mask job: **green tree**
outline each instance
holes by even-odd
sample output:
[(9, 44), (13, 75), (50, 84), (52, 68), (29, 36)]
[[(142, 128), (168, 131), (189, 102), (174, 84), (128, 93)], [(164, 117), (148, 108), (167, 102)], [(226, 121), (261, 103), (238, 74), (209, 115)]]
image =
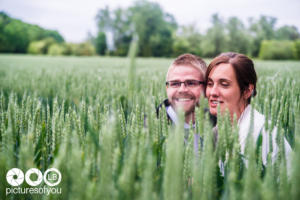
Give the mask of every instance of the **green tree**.
[(96, 17), (99, 32), (105, 32), (106, 34), (111, 33), (113, 36), (113, 45), (112, 49), (114, 55), (126, 56), (128, 51), (130, 42), (132, 38), (132, 31), (130, 31), (130, 21), (128, 15), (127, 9), (118, 8), (112, 11), (108, 8), (110, 7), (105, 7), (104, 9), (100, 9), (97, 14)]
[(202, 44), (201, 44), (204, 56), (212, 57), (217, 55), (227, 50), (226, 47), (227, 40), (226, 38), (225, 29), (225, 25), (218, 15), (219, 14), (214, 14), (212, 17), (212, 27), (208, 29), (205, 36)]
[(251, 44), (251, 54), (256, 57), (258, 56), (261, 43), (264, 40), (270, 40), (275, 39), (276, 34), (275, 33), (275, 27), (277, 20), (276, 18), (267, 16), (261, 16), (259, 20), (257, 21), (252, 18), (249, 19), (250, 25), (249, 32), (252, 34), (253, 38)]
[(28, 33), (26, 27), (21, 21), (17, 20), (12, 20), (11, 22), (6, 25), (3, 29), (3, 33), (4, 37), (3, 39), (6, 41), (1, 41), (2, 44), (0, 46), (4, 45), (3, 50), (6, 52), (22, 53), (26, 52), (28, 46), (30, 42), (28, 35)]
[(45, 30), (44, 32), (43, 30), (42, 38), (49, 38), (49, 37), (54, 39), (56, 42), (60, 43), (64, 42), (64, 39), (57, 31), (53, 30)]
[(113, 35), (114, 51), (114, 55), (127, 55), (130, 43), (134, 34), (138, 35), (139, 45), (139, 56), (167, 56), (171, 55), (172, 51), (173, 38), (172, 37), (173, 32), (177, 27), (173, 16), (163, 11), (159, 4), (142, 0), (135, 2), (134, 5), (126, 9), (118, 8), (112, 11), (107, 7), (98, 11), (96, 18), (99, 32), (111, 33)]
[(170, 56), (172, 48), (172, 32), (177, 28), (176, 23), (172, 15), (165, 13), (159, 4), (142, 0), (136, 2), (134, 6), (129, 8), (130, 16), (130, 20), (132, 21), (134, 29), (138, 36), (139, 42), (139, 56)]
[(0, 11), (0, 52), (22, 53), (26, 53), (30, 43), (34, 41), (42, 40), (46, 38), (53, 38), (54, 41), (60, 43), (64, 41), (63, 37), (56, 31), (44, 29), (36, 25), (29, 24), (24, 22), (20, 20), (9, 17), (6, 13)]
[(197, 26), (192, 24), (187, 26), (182, 26), (174, 37), (173, 48), (173, 56), (177, 56), (183, 53), (187, 53), (187, 52), (201, 56), (202, 56), (202, 52), (200, 44), (201, 44), (202, 40), (202, 35), (197, 31), (196, 27)]
[(107, 49), (106, 38), (106, 34), (103, 32), (98, 32), (98, 34), (95, 40), (96, 52), (100, 55), (104, 55)]
[(276, 38), (280, 40), (295, 40), (300, 38), (300, 35), (296, 27), (294, 26), (290, 26), (286, 25), (281, 27), (276, 31)]
[(250, 44), (250, 40), (248, 38), (251, 36), (247, 34), (247, 31), (243, 23), (236, 17), (230, 17), (226, 25), (226, 27), (228, 31), (228, 39), (229, 39), (227, 44), (229, 52), (230, 51), (232, 51), (241, 53), (248, 54), (250, 50), (249, 48)]

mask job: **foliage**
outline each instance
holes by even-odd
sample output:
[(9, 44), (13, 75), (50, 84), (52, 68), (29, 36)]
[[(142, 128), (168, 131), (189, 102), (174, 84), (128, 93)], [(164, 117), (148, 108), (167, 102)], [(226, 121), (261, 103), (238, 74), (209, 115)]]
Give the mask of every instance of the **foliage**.
[(48, 49), (47, 54), (50, 55), (55, 56), (60, 55), (64, 55), (66, 50), (64, 45), (60, 44), (52, 44)]
[[(257, 87), (258, 93), (251, 103), (255, 108), (265, 115), (270, 124), (266, 128), (269, 132), (276, 125), (279, 131), (278, 140), (282, 141), (285, 134), (294, 148), (291, 170), (285, 168), (285, 161), (282, 156), (274, 163), (268, 162), (265, 175), (261, 175), (261, 162), (257, 161), (254, 148), (251, 144), (243, 158), (241, 158), (236, 126), (231, 126), (229, 118), (218, 118), (218, 143), (213, 143), (213, 132), (207, 116), (202, 110), (208, 103), (206, 99), (201, 100), (200, 107), (196, 109), (196, 131), (183, 132), (182, 125), (174, 127), (168, 123), (165, 112), (156, 117), (155, 108), (165, 97), (164, 76), (171, 59), (134, 59), (135, 43), (132, 43), (132, 59), (120, 58), (98, 57), (93, 58), (0, 55), (0, 177), (4, 180), (7, 171), (13, 167), (18, 167), (24, 171), (33, 167), (39, 168), (44, 172), (47, 168), (56, 167), (62, 172), (62, 181), (57, 187), (62, 188), (62, 195), (5, 195), (6, 181), (0, 181), (0, 199), (52, 199), (194, 199), (299, 199), (299, 172), (300, 160), (299, 131), (300, 89), (299, 85), (300, 67), (299, 62), (291, 61), (286, 62), (254, 61), (259, 78)], [(203, 139), (202, 146), (195, 152), (194, 145), (194, 132), (199, 134)], [(224, 160), (225, 173), (222, 177), (218, 168), (220, 160)], [(243, 165), (245, 157), (247, 161), (247, 166)], [(283, 149), (279, 144), (281, 155)]]
[(114, 42), (114, 55), (127, 55), (129, 47), (133, 34), (137, 34), (139, 41), (138, 55), (143, 56), (170, 56), (172, 52), (172, 34), (176, 27), (176, 23), (172, 15), (165, 13), (159, 4), (143, 0), (141, 1), (136, 1), (134, 5), (126, 9), (118, 8), (112, 11), (107, 7), (98, 11), (96, 18), (100, 33), (104, 31), (112, 33)]
[(30, 43), (37, 40), (41, 40), (47, 38), (53, 38), (56, 42), (60, 43), (64, 41), (63, 37), (56, 31), (44, 29), (36, 25), (34, 25), (23, 22), (20, 20), (9, 17), (6, 13), (0, 11), (0, 52), (22, 53), (26, 53)]
[(299, 39), (295, 41), (294, 44), (295, 45), (294, 52), (295, 58), (299, 59), (300, 61), (300, 39)]
[(38, 41), (34, 41), (30, 43), (28, 48), (27, 51), (30, 54), (45, 54), (49, 51), (49, 47), (54, 44), (55, 44), (55, 40), (52, 38), (48, 38)]
[(275, 39), (275, 25), (277, 21), (277, 19), (273, 17), (265, 16), (263, 15), (257, 20), (250, 18), (250, 25), (249, 30), (251, 34), (253, 34), (251, 49), (251, 55), (255, 57), (256, 57), (259, 55), (259, 51), (261, 46), (261, 42), (264, 40), (271, 40)]
[(280, 40), (296, 40), (300, 38), (300, 35), (296, 27), (294, 26), (290, 26), (284, 25), (286, 26), (283, 26), (278, 29), (277, 28), (276, 34), (276, 38)]
[(228, 35), (229, 39), (227, 43), (228, 48), (230, 51), (237, 52), (245, 54), (250, 54), (250, 43), (251, 43), (249, 39), (250, 37), (250, 35), (248, 34), (244, 25), (237, 17), (230, 17), (226, 25), (226, 27), (228, 31)]
[(202, 41), (202, 36), (197, 30), (195, 25), (191, 25), (187, 26), (181, 26), (179, 32), (175, 34), (174, 38), (173, 47), (172, 46), (173, 52), (173, 56), (176, 57), (181, 54), (188, 52), (197, 55), (202, 56), (202, 50), (200, 45)]
[(93, 45), (88, 42), (83, 42), (85, 43), (76, 44), (75, 47), (74, 51), (74, 55), (79, 56), (90, 56), (95, 55), (96, 51)]
[(262, 42), (259, 54), (259, 58), (264, 59), (272, 59), (276, 60), (283, 59), (295, 59), (294, 52), (295, 51), (294, 49), (295, 47), (294, 42), (290, 41), (281, 41), (269, 40), (271, 41), (264, 40), (266, 41), (262, 41)]
[(203, 56), (207, 57), (211, 57), (215, 56), (219, 54), (223, 51), (225, 50), (226, 52), (226, 44), (225, 25), (223, 21), (218, 15), (219, 14), (214, 14), (212, 17), (211, 21), (212, 23), (212, 27), (207, 30), (206, 35), (204, 38), (202, 45), (203, 52)]
[[(139, 56), (175, 56), (184, 53), (192, 53), (204, 57), (214, 57), (222, 52), (229, 51), (242, 53), (254, 57), (258, 57), (263, 40), (283, 40), (294, 41), (298, 39), (300, 35), (296, 27), (286, 25), (276, 28), (277, 19), (273, 17), (261, 15), (258, 19), (252, 18), (249, 19), (249, 24), (245, 25), (241, 20), (236, 17), (230, 17), (226, 20), (217, 14), (213, 14), (211, 18), (211, 25), (202, 35), (197, 28), (197, 24), (192, 24), (185, 26), (178, 26), (172, 15), (165, 13), (159, 4), (143, 0), (135, 2), (133, 5), (125, 9), (121, 7), (111, 11), (108, 7), (99, 10), (96, 18), (98, 26), (99, 33), (104, 32), (113, 36), (114, 40), (114, 48), (110, 49), (113, 55), (126, 56), (134, 33), (137, 34), (139, 39)], [(278, 57), (287, 58), (285, 54)]]
[(96, 51), (99, 55), (103, 55), (105, 54), (107, 49), (107, 45), (106, 36), (104, 32), (99, 32), (95, 40)]
[[(148, 0), (137, 0), (130, 6), (126, 8), (116, 8), (112, 10), (108, 7), (100, 9), (96, 15), (96, 19), (98, 31), (94, 37), (90, 32), (87, 40), (81, 44), (65, 44), (62, 36), (56, 30), (47, 30), (35, 25), (25, 23), (20, 20), (12, 18), (3, 12), (0, 12), (0, 52), (13, 53), (28, 53), (29, 48), (31, 53), (40, 54), (44, 54), (48, 52), (49, 45), (45, 51), (44, 45), (40, 41), (46, 38), (53, 38), (56, 44), (62, 44), (65, 48), (64, 55), (94, 55), (92, 48), (88, 47), (87, 43), (91, 43), (94, 47), (99, 55), (127, 56), (133, 36), (137, 35), (139, 41), (138, 50), (138, 56), (145, 57), (165, 57), (176, 56), (183, 53), (192, 53), (202, 57), (216, 57), (220, 52), (230, 51), (242, 53), (252, 57), (259, 57), (260, 49), (269, 49), (261, 46), (264, 40), (277, 40), (282, 42), (299, 40), (300, 34), (296, 27), (291, 25), (285, 25), (277, 27), (277, 20), (275, 17), (262, 15), (258, 18), (249, 18), (248, 23), (244, 24), (239, 18), (232, 16), (227, 19), (217, 14), (211, 15), (211, 26), (206, 30), (199, 30), (200, 24), (178, 25), (172, 14), (166, 12), (159, 4)], [(291, 59), (285, 51), (282, 55), (275, 56), (285, 59)], [(62, 49), (55, 45), (52, 52), (61, 53)], [(272, 49), (265, 54), (274, 54)], [(297, 55), (297, 41), (296, 47), (293, 51)], [(79, 46), (86, 49), (79, 50)], [(280, 55), (283, 51), (275, 53)]]

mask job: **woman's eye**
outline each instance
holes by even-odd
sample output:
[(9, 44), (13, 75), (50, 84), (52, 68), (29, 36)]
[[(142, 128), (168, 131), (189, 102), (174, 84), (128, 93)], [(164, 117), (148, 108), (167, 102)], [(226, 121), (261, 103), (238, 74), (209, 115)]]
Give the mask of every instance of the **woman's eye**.
[(221, 82), (221, 85), (224, 87), (228, 87), (229, 85), (229, 83), (225, 82)]
[(207, 85), (208, 86), (213, 86), (213, 83), (212, 82), (208, 82)]

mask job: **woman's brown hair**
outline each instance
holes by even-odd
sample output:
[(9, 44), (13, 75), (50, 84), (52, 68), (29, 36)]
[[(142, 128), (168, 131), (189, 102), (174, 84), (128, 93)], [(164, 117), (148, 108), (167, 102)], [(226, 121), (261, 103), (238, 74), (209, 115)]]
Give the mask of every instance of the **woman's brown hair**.
[(206, 72), (205, 77), (206, 82), (207, 84), (208, 77), (212, 69), (222, 63), (229, 64), (233, 67), (236, 77), (240, 90), (241, 95), (243, 94), (245, 90), (249, 88), (249, 84), (253, 84), (254, 88), (251, 96), (247, 99), (247, 101), (248, 105), (251, 101), (251, 97), (255, 96), (257, 92), (256, 91), (256, 87), (257, 77), (252, 60), (246, 56), (242, 54), (231, 52), (225, 52), (227, 53), (222, 53), (213, 59), (209, 65)]

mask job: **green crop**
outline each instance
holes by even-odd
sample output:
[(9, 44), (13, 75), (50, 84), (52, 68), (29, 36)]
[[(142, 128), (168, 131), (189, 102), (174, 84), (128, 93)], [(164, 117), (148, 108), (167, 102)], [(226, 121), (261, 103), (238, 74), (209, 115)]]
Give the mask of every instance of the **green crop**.
[[(206, 99), (201, 99), (200, 107), (196, 109), (196, 129), (184, 132), (182, 125), (175, 127), (168, 123), (165, 112), (156, 117), (155, 108), (166, 98), (165, 89), (165, 75), (172, 59), (137, 58), (99, 57), (90, 58), (0, 55), (0, 199), (68, 199), (72, 200), (81, 199), (206, 199), (300, 199), (300, 175), (300, 63), (290, 61), (255, 61), (258, 76), (257, 95), (251, 103), (253, 107), (266, 116), (268, 122), (264, 127), (270, 134), (276, 126), (278, 131), (279, 158), (272, 164), (269, 154), (268, 164), (262, 167), (261, 154), (251, 145), (254, 141), (249, 140), (245, 155), (241, 155), (237, 127), (231, 125), (227, 115), (218, 119), (218, 139), (217, 144), (207, 114), (202, 111), (207, 105)], [(31, 168), (38, 168), (43, 172), (52, 167), (59, 169), (62, 175), (62, 182), (57, 186), (63, 190), (61, 194), (40, 195), (36, 194), (18, 195), (6, 194), (5, 189), (11, 187), (5, 180), (7, 170), (16, 167), (25, 171)], [(293, 148), (291, 167), (287, 167), (282, 143), (285, 136)], [(203, 139), (202, 147), (194, 151), (194, 135), (196, 131)], [(222, 176), (219, 167), (220, 159), (224, 162), (224, 176)], [(20, 187), (25, 188), (30, 187), (24, 182)], [(43, 183), (37, 187), (48, 187)], [(242, 161), (247, 158), (247, 165)]]

